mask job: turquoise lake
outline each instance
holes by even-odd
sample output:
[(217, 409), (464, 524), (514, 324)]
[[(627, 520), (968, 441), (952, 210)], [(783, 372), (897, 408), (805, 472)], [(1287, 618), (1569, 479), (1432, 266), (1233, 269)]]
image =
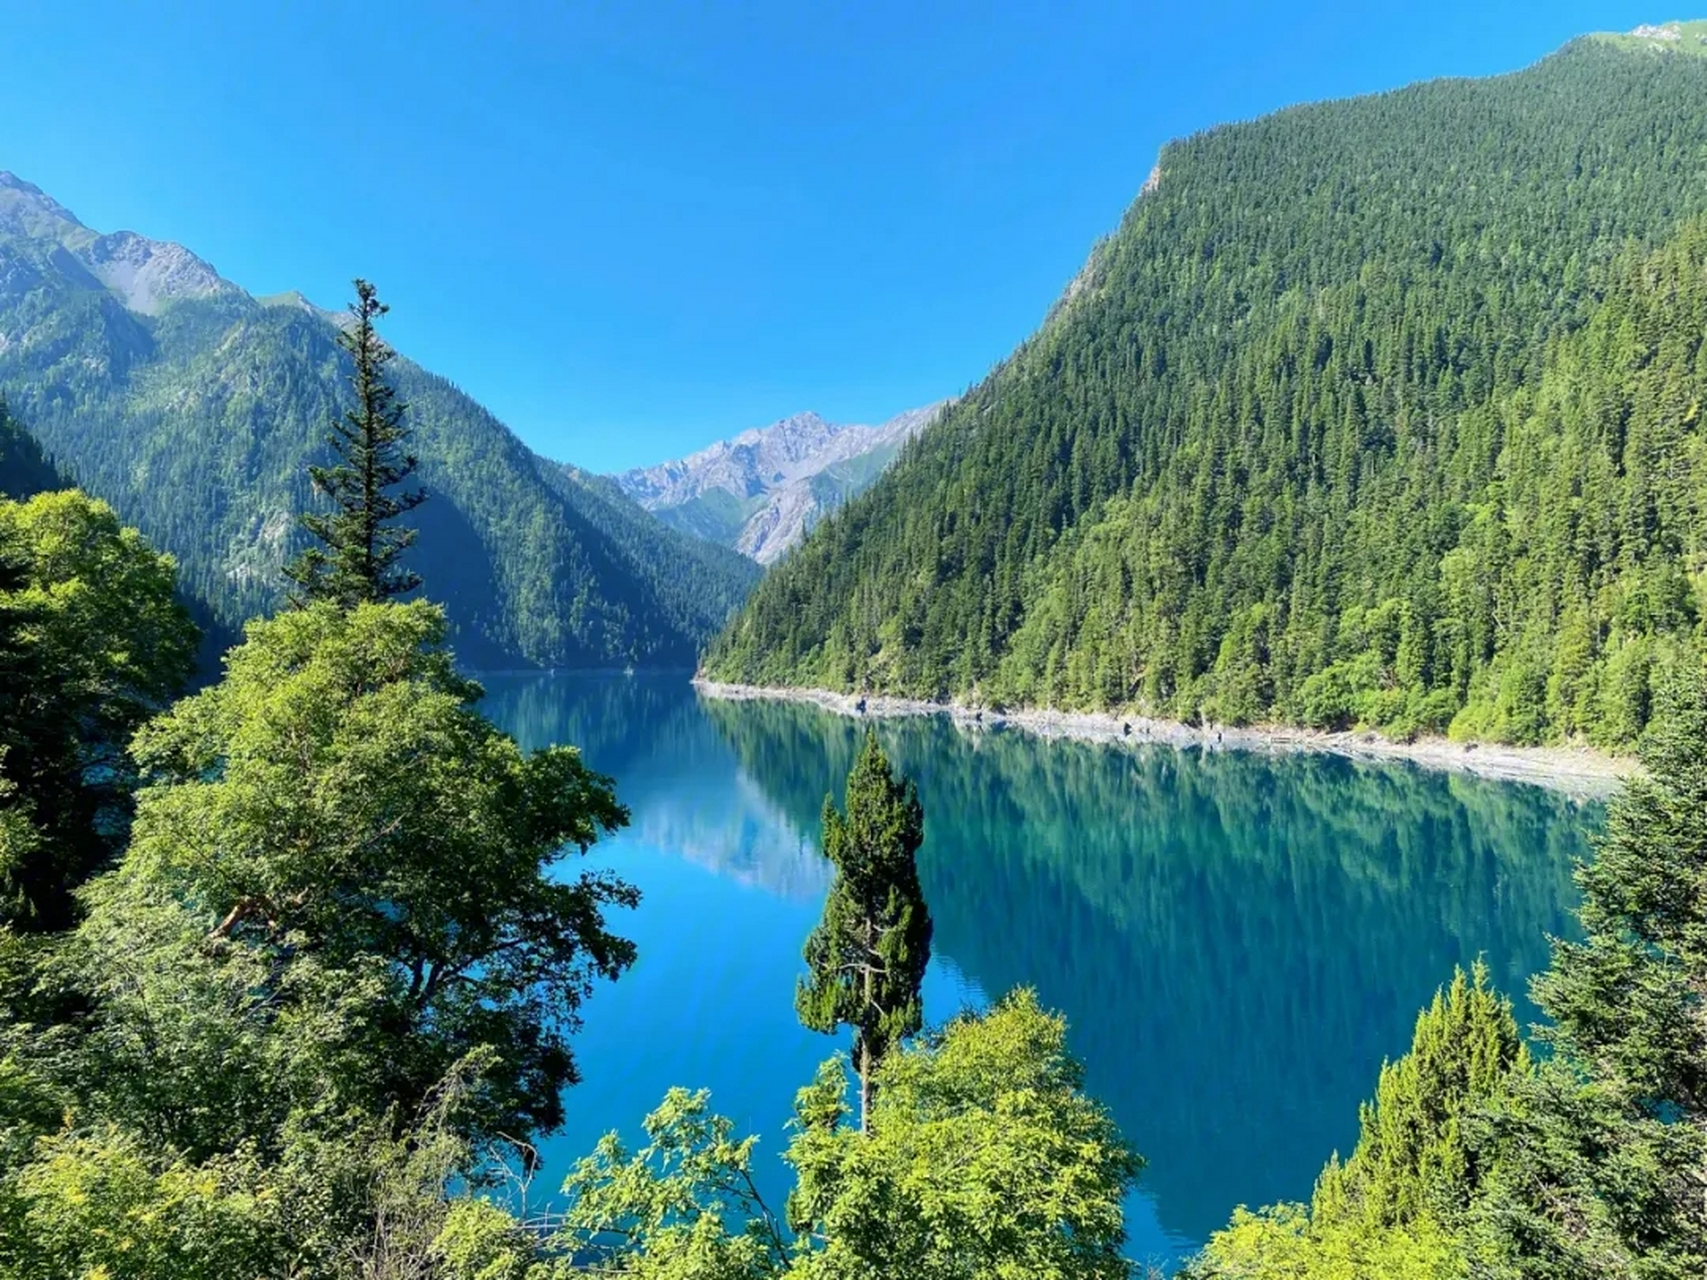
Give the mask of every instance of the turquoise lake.
[[(1547, 960), (1547, 935), (1572, 932), (1572, 860), (1584, 855), (1600, 811), (1536, 787), (1315, 754), (1274, 754), (1048, 741), (1014, 730), (965, 731), (940, 717), (875, 721), (890, 758), (917, 783), (927, 819), (919, 871), (936, 927), (925, 1009), (934, 1022), (1023, 984), (1065, 1015), (1092, 1089), (1148, 1162), (1128, 1212), (1130, 1257), (1168, 1262), (1190, 1252), (1238, 1206), (1305, 1198), (1329, 1153), (1348, 1150), (1382, 1060), (1405, 1051), (1416, 1014), (1455, 966), (1484, 955), (1498, 986), (1517, 997)], [(541, 1201), (608, 1128), (636, 1137), (641, 1119), (673, 1084), (710, 1088), (714, 1108), (761, 1137), (760, 1169), (779, 1208), (788, 1175), (779, 1158), (794, 1093), (844, 1041), (803, 1031), (791, 1004), (801, 948), (829, 879), (816, 841), (825, 792), (840, 789), (865, 726), (803, 705), (702, 700), (682, 676), (485, 676), (487, 713), (528, 747), (569, 742), (614, 780), (633, 821), (591, 855), (641, 887), (643, 903), (612, 921), (640, 950), (632, 971), (593, 992), (574, 1046), (583, 1080), (567, 1094), (568, 1126), (546, 1142), (532, 1197)]]

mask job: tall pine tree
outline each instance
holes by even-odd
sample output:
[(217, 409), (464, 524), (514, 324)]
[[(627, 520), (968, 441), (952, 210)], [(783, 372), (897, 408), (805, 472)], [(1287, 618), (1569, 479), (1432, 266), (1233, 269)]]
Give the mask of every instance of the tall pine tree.
[(371, 283), (358, 277), (352, 323), (340, 332), (337, 340), (353, 361), (354, 406), (335, 422), (327, 440), (342, 461), (337, 465), (309, 467), (314, 487), (334, 503), (330, 514), (305, 513), (301, 522), (325, 547), (310, 547), (284, 570), (294, 587), (293, 603), (330, 599), (345, 608), (404, 594), (420, 584), (419, 575), (398, 565), (403, 551), (414, 542), (417, 531), (391, 523), (426, 500), (423, 489), (390, 492), (416, 471), (417, 458), (403, 449), (411, 433), (404, 423), (405, 408), (385, 375), (385, 367), (395, 354), (377, 334), (376, 321), (388, 312)]
[(808, 938), (804, 954), (810, 973), (797, 985), (796, 1010), (804, 1026), (828, 1034), (845, 1025), (854, 1030), (854, 1063), (861, 1082), (861, 1125), (869, 1121), (875, 1069), (891, 1048), (922, 1028), (922, 981), (929, 958), (932, 927), (914, 859), (923, 838), (923, 813), (912, 782), (897, 778), (871, 730), (847, 781), (845, 815), (827, 795), (822, 816), (824, 851), (836, 871), (819, 924)]
[(1550, 1057), (1494, 1120), (1497, 1179), (1482, 1199), (1480, 1233), (1489, 1234), (1510, 1275), (1545, 1280), (1591, 1275), (1636, 1280), (1697, 1280), (1707, 1269), (1707, 678), (1698, 672), (1677, 681), (1667, 692), (1641, 756), (1648, 776), (1632, 780), (1613, 804), (1594, 860), (1580, 868), (1582, 942), (1556, 942), (1551, 969), (1534, 983), (1534, 999), (1552, 1020)]

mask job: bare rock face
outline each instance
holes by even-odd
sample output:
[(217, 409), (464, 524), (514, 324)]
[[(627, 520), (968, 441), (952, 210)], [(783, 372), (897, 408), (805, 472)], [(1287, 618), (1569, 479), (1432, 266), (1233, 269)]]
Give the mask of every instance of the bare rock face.
[(676, 506), (717, 487), (741, 499), (755, 496), (802, 473), (802, 464), (808, 463), (835, 435), (849, 429), (829, 423), (813, 412), (788, 417), (768, 427), (751, 429), (687, 457), (650, 467), (635, 469), (617, 476), (618, 485), (643, 505), (656, 510)]
[(91, 272), (133, 312), (155, 316), (166, 302), (182, 297), (203, 297), (237, 288), (222, 279), (210, 265), (177, 243), (153, 241), (127, 230), (96, 238), (82, 255)]
[(674, 526), (734, 548), (762, 564), (770, 564), (799, 541), (820, 518), (872, 483), (905, 443), (932, 421), (944, 406), (940, 403), (905, 412), (877, 426), (834, 424), (809, 411), (761, 428), (751, 429), (687, 457), (623, 473), (613, 478), (626, 494)]
[(238, 287), (223, 279), (213, 267), (179, 244), (152, 240), (129, 230), (102, 235), (85, 226), (69, 211), (34, 185), (0, 170), (0, 236), (35, 243), (46, 253), (69, 256), (91, 281), (111, 292), (126, 309), (142, 315), (156, 315), (168, 303), (178, 298), (203, 298), (221, 292), (241, 293)]

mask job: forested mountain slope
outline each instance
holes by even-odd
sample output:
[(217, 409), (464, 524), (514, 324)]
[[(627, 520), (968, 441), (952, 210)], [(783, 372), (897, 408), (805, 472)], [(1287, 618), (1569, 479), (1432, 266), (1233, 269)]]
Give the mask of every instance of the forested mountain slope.
[(36, 441), (11, 415), (4, 401), (0, 399), (0, 496), (20, 499), (60, 487), (62, 481)]
[[(335, 345), (335, 317), (291, 296), (258, 302), (184, 249), (126, 233), (100, 237), (33, 186), (0, 173), (0, 389), (61, 470), (180, 560), (182, 585), (230, 625), (271, 608), (280, 598), (279, 566), (297, 546), (296, 514), (310, 507), (306, 464), (323, 459), (326, 427), (343, 406), (345, 358)], [(421, 535), (414, 559), (429, 594), (447, 604), (458, 656), (478, 665), (690, 665), (705, 637), (722, 624), (758, 573), (745, 558), (670, 530), (612, 490), (571, 482), (451, 383), (400, 359), (393, 366), (431, 500), (416, 513)]]
[(1584, 38), (1524, 72), (1481, 81), (1437, 81), (1369, 98), (1305, 106), (1169, 144), (1145, 189), (1033, 338), (944, 416), (872, 490), (819, 527), (762, 585), (707, 657), (719, 678), (1081, 707), (1137, 707), (1181, 717), (1352, 724), (1534, 741), (1585, 735), (1608, 746), (1628, 742), (1645, 722), (1655, 671), (1698, 647), (1702, 559), (1703, 231), (1689, 220), (1707, 209), (1707, 23), (1652, 37)]

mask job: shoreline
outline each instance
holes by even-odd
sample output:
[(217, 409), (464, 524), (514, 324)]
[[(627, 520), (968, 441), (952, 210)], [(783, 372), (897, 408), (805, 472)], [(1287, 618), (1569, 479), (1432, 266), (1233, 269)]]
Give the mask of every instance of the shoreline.
[(744, 685), (707, 680), (696, 675), (691, 683), (702, 695), (727, 701), (782, 701), (808, 704), (848, 717), (945, 716), (967, 731), (1013, 728), (1044, 738), (1062, 738), (1106, 744), (1129, 742), (1270, 753), (1315, 752), (1374, 762), (1408, 761), (1424, 768), (1465, 773), (1497, 781), (1530, 783), (1585, 800), (1603, 800), (1639, 769), (1635, 757), (1613, 756), (1587, 748), (1514, 746), (1482, 743), (1459, 743), (1437, 736), (1402, 742), (1368, 731), (1329, 732), (1291, 726), (1199, 727), (1176, 721), (1131, 715), (1027, 709), (1001, 712), (952, 704), (877, 695), (858, 696), (817, 689)]

